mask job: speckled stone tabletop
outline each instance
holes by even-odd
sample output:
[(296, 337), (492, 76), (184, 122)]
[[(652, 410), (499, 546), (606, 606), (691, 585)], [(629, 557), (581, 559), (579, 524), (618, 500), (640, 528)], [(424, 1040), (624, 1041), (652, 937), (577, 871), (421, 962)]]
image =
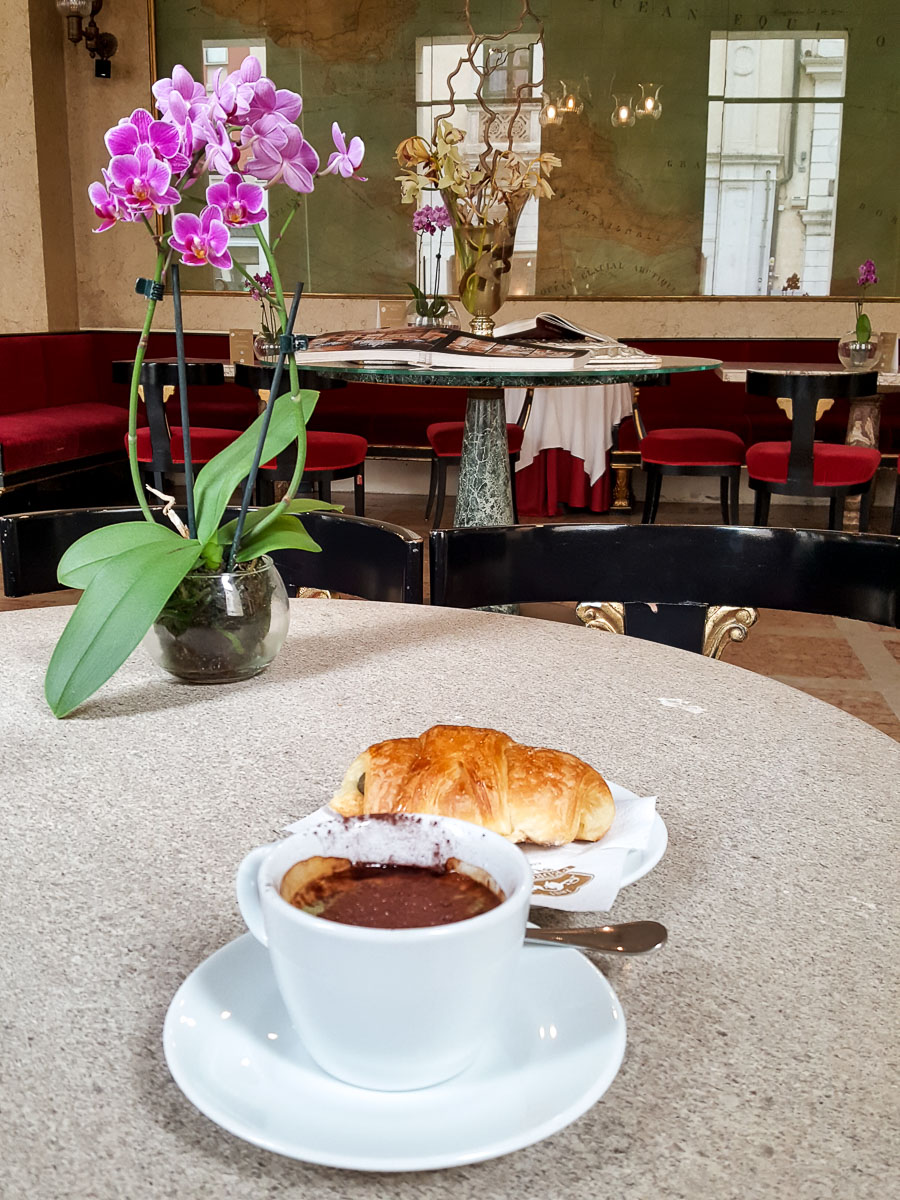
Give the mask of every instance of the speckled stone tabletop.
[[(54, 721), (42, 699), (42, 674), (67, 610), (31, 610), (1, 615), (0, 796), (3, 909), (0, 1194), (10, 1198), (188, 1197), (421, 1200), (439, 1197), (676, 1200), (882, 1200), (898, 1194), (898, 845), (900, 750), (889, 738), (822, 702), (739, 668), (647, 643), (524, 618), (354, 602), (296, 601), (286, 648), (266, 674), (244, 684), (196, 689), (163, 678), (139, 650), (97, 696), (66, 721)], [(384, 737), (417, 734), (435, 721), (497, 726), (521, 740), (573, 751), (639, 794), (657, 794), (671, 841), (660, 865), (617, 897), (615, 919), (658, 918), (670, 929), (669, 945), (651, 958), (602, 963), (628, 1018), (624, 1066), (603, 1099), (566, 1129), (531, 1147), (479, 1165), (429, 1173), (382, 1175), (333, 1170), (275, 1156), (227, 1134), (192, 1107), (168, 1074), (160, 1041), (164, 1015), (177, 986), (208, 955), (244, 931), (233, 895), (233, 872), (246, 851), (329, 799), (357, 751)]]

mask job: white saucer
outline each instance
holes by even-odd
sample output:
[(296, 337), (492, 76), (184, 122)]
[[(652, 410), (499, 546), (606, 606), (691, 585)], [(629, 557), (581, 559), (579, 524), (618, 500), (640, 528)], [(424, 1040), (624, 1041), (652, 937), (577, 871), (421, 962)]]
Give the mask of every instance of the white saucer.
[(640, 879), (656, 866), (665, 854), (668, 838), (667, 828), (661, 816), (656, 812), (650, 831), (647, 846), (642, 849), (634, 849), (629, 851), (624, 864), (620, 887), (628, 885)]
[(500, 1156), (538, 1141), (563, 1128), (588, 1109), (607, 1090), (619, 1070), (626, 1044), (625, 1017), (606, 978), (576, 950), (530, 946), (523, 948), (512, 990), (515, 1000), (502, 1027), (474, 1065), (450, 1082), (419, 1091), (390, 1093), (358, 1089), (335, 1080), (312, 1062), (292, 1029), (276, 989), (266, 950), (248, 933), (217, 951), (193, 972), (175, 994), (164, 1021), (163, 1042), (168, 1066), (178, 1086), (198, 1109), (223, 1128), (260, 1147), (306, 1162), (367, 1171), (414, 1171), (456, 1166)]

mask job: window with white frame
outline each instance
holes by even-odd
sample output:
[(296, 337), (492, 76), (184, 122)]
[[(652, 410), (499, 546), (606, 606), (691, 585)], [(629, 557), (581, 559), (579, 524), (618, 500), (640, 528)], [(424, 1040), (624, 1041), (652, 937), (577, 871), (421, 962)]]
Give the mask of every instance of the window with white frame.
[(711, 36), (705, 197), (702, 241), (703, 263), (701, 292), (708, 295), (830, 294), (841, 131), (847, 60), (847, 36), (844, 32), (747, 37), (716, 32)]

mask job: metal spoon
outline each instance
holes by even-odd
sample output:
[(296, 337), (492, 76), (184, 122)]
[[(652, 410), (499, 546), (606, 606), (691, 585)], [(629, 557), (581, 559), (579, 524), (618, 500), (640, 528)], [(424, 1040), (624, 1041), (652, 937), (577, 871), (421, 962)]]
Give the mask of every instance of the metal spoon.
[(525, 932), (525, 942), (563, 945), (607, 953), (636, 954), (648, 953), (664, 945), (667, 939), (667, 929), (656, 921), (636, 921), (598, 927), (561, 929), (528, 927)]

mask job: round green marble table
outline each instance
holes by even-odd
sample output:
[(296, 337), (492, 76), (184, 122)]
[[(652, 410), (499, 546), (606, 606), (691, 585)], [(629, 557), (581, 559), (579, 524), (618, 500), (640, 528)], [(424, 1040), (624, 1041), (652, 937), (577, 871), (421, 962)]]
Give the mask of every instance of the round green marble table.
[(348, 363), (316, 366), (314, 371), (324, 379), (341, 379), (346, 381), (419, 386), (425, 388), (466, 386), (468, 397), (454, 524), (458, 526), (506, 525), (514, 523), (504, 400), (504, 388), (566, 388), (623, 383), (636, 384), (667, 384), (669, 376), (676, 373), (712, 370), (722, 365), (717, 359), (664, 356), (660, 366), (609, 366), (601, 370), (584, 368), (569, 372), (480, 371), (384, 364), (362, 366)]

